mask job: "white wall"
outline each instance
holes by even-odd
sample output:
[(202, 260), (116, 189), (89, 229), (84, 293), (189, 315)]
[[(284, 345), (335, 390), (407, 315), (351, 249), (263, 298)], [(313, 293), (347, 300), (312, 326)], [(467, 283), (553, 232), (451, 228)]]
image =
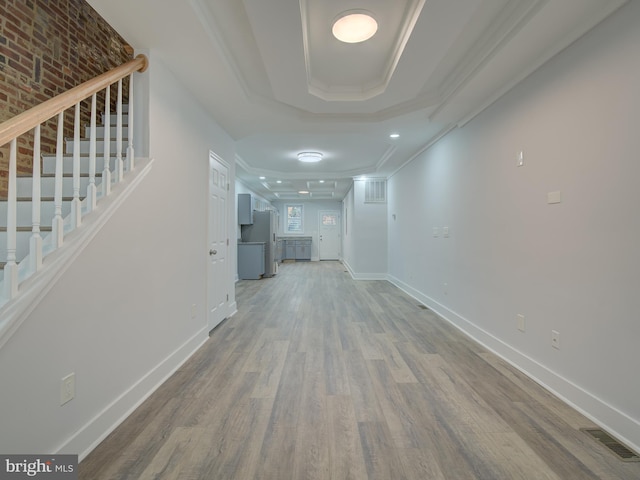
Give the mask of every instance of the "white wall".
[(355, 180), (352, 188), (344, 200), (343, 218), (346, 218), (344, 242), (344, 256), (343, 260), (353, 277), (359, 279), (381, 279), (387, 276), (388, 263), (387, 249), (388, 251), (387, 218), (388, 207), (386, 203), (365, 203), (365, 180)]
[[(205, 340), (208, 332), (206, 315), (208, 158), (210, 148), (233, 165), (234, 143), (201, 108), (152, 52), (150, 56), (148, 104), (150, 143), (148, 151), (156, 159), (148, 175), (70, 267), (0, 352), (0, 433), (0, 451), (4, 453), (55, 452), (84, 454)], [(72, 372), (76, 373), (76, 398), (64, 406), (59, 405), (61, 378)], [(197, 305), (195, 319), (191, 315), (191, 304)], [(232, 272), (228, 282), (233, 293)]]
[(297, 236), (290, 233), (285, 233), (286, 211), (286, 205), (293, 204), (303, 204), (303, 226), (304, 232), (299, 236), (311, 236), (312, 240), (311, 261), (319, 261), (319, 234), (320, 212), (328, 210), (336, 211), (340, 213), (342, 209), (340, 201), (322, 200), (293, 200), (291, 201), (275, 201), (271, 203), (279, 211), (278, 236)]
[[(389, 182), (389, 213), (398, 215), (389, 228), (389, 270), (392, 280), (575, 405), (636, 448), (640, 447), (640, 323), (637, 316), (640, 309), (640, 214), (640, 190), (637, 185), (640, 174), (638, 121), (640, 73), (640, 2), (630, 2), (609, 19), (552, 60), (463, 128), (454, 131), (396, 174)], [(547, 192), (561, 191), (561, 204), (547, 204)], [(551, 347), (551, 330), (561, 332), (560, 350)], [(516, 329), (516, 314), (525, 314), (526, 332)], [(516, 155), (522, 148), (526, 165), (516, 167)], [(442, 236), (444, 225), (451, 228), (449, 239)], [(433, 227), (439, 227), (439, 237), (433, 237)]]

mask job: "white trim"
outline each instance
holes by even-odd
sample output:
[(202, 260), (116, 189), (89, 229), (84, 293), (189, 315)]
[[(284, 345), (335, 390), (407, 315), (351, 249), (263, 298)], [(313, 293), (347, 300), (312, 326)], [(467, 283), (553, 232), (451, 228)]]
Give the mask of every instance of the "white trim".
[(208, 330), (206, 326), (189, 339), (126, 390), (76, 432), (57, 449), (55, 453), (74, 453), (79, 452), (79, 462), (83, 459), (95, 448), (174, 373), (208, 340)]
[(343, 259), (339, 260), (347, 269), (349, 273), (354, 280), (388, 280), (388, 274), (384, 273), (356, 273), (348, 263)]
[(640, 422), (599, 398), (568, 379), (551, 370), (540, 362), (519, 351), (487, 331), (426, 295), (389, 274), (387, 280), (415, 299), (427, 306), (442, 318), (487, 349), (501, 358), (539, 384), (558, 398), (603, 428), (636, 451), (640, 451), (640, 446), (629, 438), (635, 438), (640, 430)]
[(229, 305), (228, 310), (230, 312), (227, 317), (227, 319), (233, 316), (238, 312), (237, 307), (237, 302), (235, 301)]

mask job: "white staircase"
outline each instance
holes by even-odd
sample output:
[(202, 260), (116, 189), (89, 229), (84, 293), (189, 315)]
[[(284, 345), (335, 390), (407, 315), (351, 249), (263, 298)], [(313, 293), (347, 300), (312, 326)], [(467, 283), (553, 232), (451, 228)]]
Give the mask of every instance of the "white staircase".
[[(2, 273), (0, 280), (0, 349), (8, 340), (116, 212), (121, 208), (150, 170), (154, 159), (136, 159), (134, 145), (134, 110), (123, 104), (125, 96), (134, 106), (134, 74), (144, 72), (149, 64), (146, 56), (140, 54), (133, 59), (66, 91), (0, 123), (0, 145), (9, 147), (7, 171), (8, 199), (0, 202), (0, 266)], [(32, 176), (17, 176), (17, 159), (19, 139), (27, 134), (33, 142), (33, 163)], [(42, 155), (42, 124), (56, 122), (55, 155)], [(64, 139), (65, 115), (73, 111), (73, 139)], [(82, 129), (81, 105), (90, 101), (89, 126)], [(128, 94), (124, 95), (123, 82), (128, 79)], [(109, 112), (115, 102), (115, 113)]]
[[(32, 234), (32, 192), (33, 176), (18, 176), (16, 185), (17, 205), (17, 238), (16, 263), (19, 264), (29, 256), (29, 244)], [(56, 155), (42, 155), (41, 191), (41, 208), (40, 234), (43, 238), (43, 252), (45, 256), (50, 248), (48, 238), (51, 231), (55, 210), (54, 204)], [(70, 230), (70, 215), (73, 196), (73, 161), (74, 139), (66, 139), (63, 160), (62, 201), (62, 216), (65, 220), (65, 231)], [(89, 213), (85, 200), (89, 179), (90, 127), (87, 126), (80, 141), (80, 197), (82, 201), (82, 215)], [(96, 172), (97, 198), (102, 197), (102, 173), (104, 169), (104, 147), (105, 115), (102, 115), (102, 126), (96, 128)], [(7, 258), (7, 200), (0, 200), (0, 269), (4, 267)], [(128, 105), (122, 105), (122, 148), (124, 153), (127, 149), (128, 113)], [(114, 172), (116, 161), (117, 140), (110, 140), (109, 171)], [(110, 138), (115, 139), (117, 134), (116, 115), (110, 115)], [(117, 179), (112, 174), (111, 183), (116, 183)]]

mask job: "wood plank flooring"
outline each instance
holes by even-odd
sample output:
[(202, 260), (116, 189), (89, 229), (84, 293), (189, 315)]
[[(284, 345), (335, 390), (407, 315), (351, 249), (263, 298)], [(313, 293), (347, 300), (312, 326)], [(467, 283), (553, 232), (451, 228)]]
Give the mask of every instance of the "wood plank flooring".
[(249, 479), (281, 480), (294, 479), (539, 480), (640, 479), (640, 463), (624, 463), (578, 428), (593, 426), (591, 422), (427, 310), (420, 309), (415, 301), (385, 281), (353, 281), (339, 262), (285, 263), (275, 278), (237, 283), (238, 313), (214, 330), (208, 342), (79, 465), (79, 478), (89, 480), (178, 479), (182, 480)]

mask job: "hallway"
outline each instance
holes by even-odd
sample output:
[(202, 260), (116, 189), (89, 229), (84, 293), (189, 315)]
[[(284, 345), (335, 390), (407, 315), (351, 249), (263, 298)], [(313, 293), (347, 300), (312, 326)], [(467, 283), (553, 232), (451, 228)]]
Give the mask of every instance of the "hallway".
[(237, 283), (238, 313), (217, 327), (206, 344), (80, 464), (80, 479), (226, 479), (437, 479), (456, 480), (577, 479), (640, 479), (640, 463), (623, 463), (578, 429), (594, 424), (550, 395), (542, 388), (385, 281), (354, 281), (339, 262), (284, 263), (275, 278)]

